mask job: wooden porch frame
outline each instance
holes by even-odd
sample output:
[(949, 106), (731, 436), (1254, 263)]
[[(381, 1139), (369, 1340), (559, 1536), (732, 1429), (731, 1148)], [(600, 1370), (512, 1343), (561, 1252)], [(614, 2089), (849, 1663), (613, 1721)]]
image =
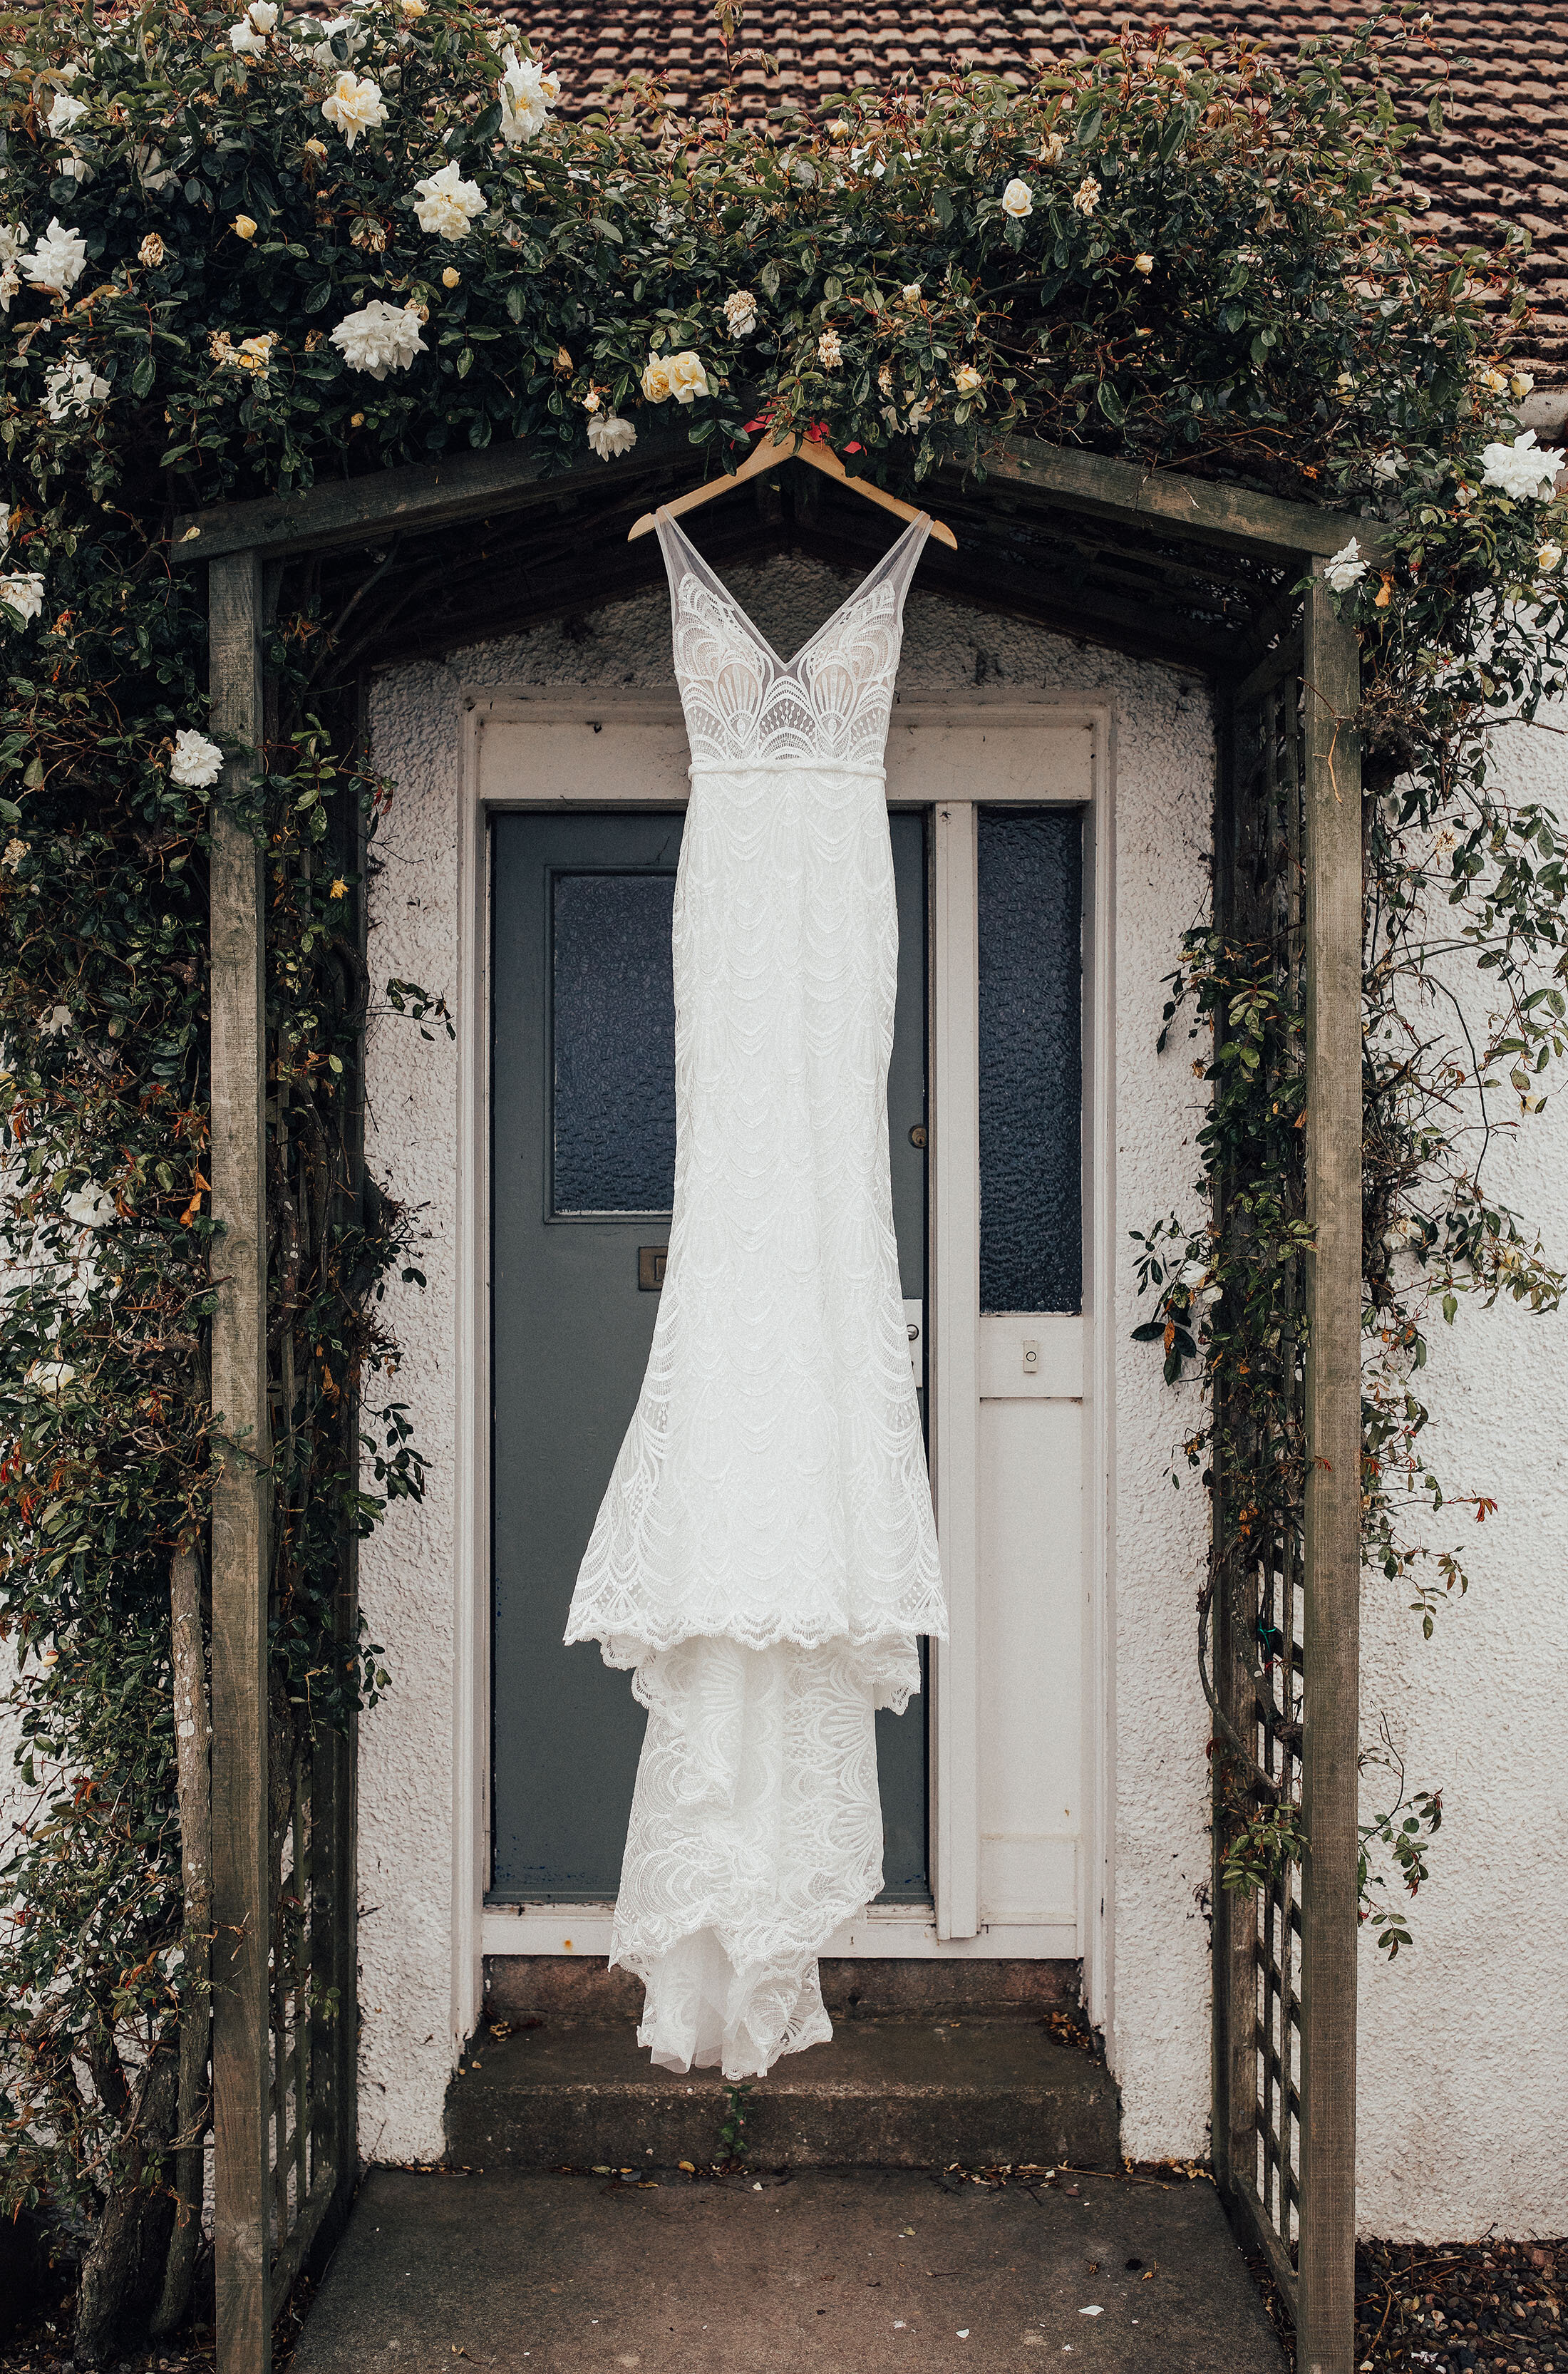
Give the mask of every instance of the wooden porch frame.
[[(1308, 1208), (1318, 1235), (1307, 1273), (1309, 1458), (1304, 1574), (1307, 1695), (1303, 1794), (1310, 1849), (1303, 1873), (1301, 2245), (1293, 2280), (1301, 2374), (1351, 2374), (1353, 2345), (1361, 1278), (1361, 876), (1358, 639), (1335, 615), (1322, 565), (1365, 522), (1230, 487), (1017, 439), (991, 464), (1010, 499), (1314, 572), (1304, 626)], [(259, 851), (232, 808), (249, 761), (228, 760), (214, 807), (212, 876), (213, 1214), (224, 1229), (212, 1347), (213, 1402), (223, 1433), (213, 1519), (214, 1876), (220, 1949), (215, 1957), (214, 2054), (218, 2374), (266, 2374), (276, 2307), (269, 2244), (265, 1663), (268, 1570), (265, 1375), (264, 925)], [(242, 752), (261, 744), (262, 563), (372, 544), (391, 530), (433, 530), (589, 490), (618, 497), (647, 469), (688, 467), (698, 458), (680, 430), (655, 429), (639, 440), (636, 471), (594, 462), (548, 478), (548, 455), (518, 443), (190, 515), (175, 523), (173, 559), (207, 563), (213, 730)], [(1217, 1986), (1215, 2163), (1232, 2197), (1256, 2113), (1239, 2093), (1245, 2039), (1226, 2027)], [(352, 1834), (339, 1842), (338, 1887), (353, 1890)], [(280, 2234), (278, 2276), (300, 2260)], [(352, 2037), (353, 2004), (338, 2015)]]

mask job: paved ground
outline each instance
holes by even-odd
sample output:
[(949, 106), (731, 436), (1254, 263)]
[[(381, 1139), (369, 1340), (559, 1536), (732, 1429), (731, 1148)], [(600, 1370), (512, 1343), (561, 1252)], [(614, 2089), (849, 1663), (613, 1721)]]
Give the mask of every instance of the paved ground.
[(593, 2374), (628, 2368), (648, 2374), (1026, 2374), (1066, 2357), (1099, 2374), (1283, 2374), (1283, 2361), (1210, 2186), (1063, 2175), (1038, 2188), (944, 2190), (930, 2176), (903, 2171), (820, 2169), (713, 2182), (662, 2171), (656, 2185), (584, 2176), (430, 2173), (372, 2169), (299, 2345), (293, 2374), (451, 2374), (465, 2363), (523, 2374)]

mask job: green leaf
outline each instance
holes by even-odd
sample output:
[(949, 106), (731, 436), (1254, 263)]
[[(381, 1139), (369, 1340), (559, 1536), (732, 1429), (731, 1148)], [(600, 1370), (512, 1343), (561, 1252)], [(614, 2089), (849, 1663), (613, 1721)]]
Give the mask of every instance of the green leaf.
[(145, 397), (152, 388), (156, 375), (156, 360), (149, 350), (139, 358), (133, 370), (130, 382), (133, 394), (138, 398)]
[(321, 311), (331, 300), (334, 294), (334, 284), (329, 280), (318, 284), (307, 292), (301, 303), (301, 310), (303, 313), (310, 314)]
[(1126, 417), (1126, 407), (1111, 382), (1102, 380), (1096, 389), (1096, 398), (1100, 410), (1114, 426), (1121, 426)]
[(526, 288), (520, 279), (514, 279), (507, 288), (505, 298), (505, 308), (513, 323), (521, 323), (526, 305)]

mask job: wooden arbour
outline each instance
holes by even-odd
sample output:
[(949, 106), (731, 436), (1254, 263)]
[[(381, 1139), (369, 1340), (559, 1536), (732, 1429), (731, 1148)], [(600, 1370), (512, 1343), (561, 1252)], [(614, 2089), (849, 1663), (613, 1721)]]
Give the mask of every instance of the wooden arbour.
[[(1239, 814), (1260, 784), (1292, 802), (1290, 859), (1306, 1013), (1305, 1194), (1315, 1240), (1302, 1283), (1308, 1341), (1302, 1414), (1309, 1476), (1303, 1537), (1279, 1545), (1266, 1587), (1290, 1589), (1290, 1664), (1300, 1673), (1302, 1799), (1308, 1847), (1298, 1886), (1214, 1899), (1213, 2155), (1216, 2179), (1237, 2223), (1269, 2261), (1295, 2317), (1301, 2374), (1350, 2374), (1353, 2364), (1361, 1281), (1362, 889), (1358, 637), (1335, 613), (1324, 564), (1363, 522), (1228, 485), (1016, 439), (992, 455), (982, 485), (942, 484), (942, 513), (959, 530), (959, 561), (930, 555), (922, 583), (1136, 654), (1174, 661), (1209, 680), (1219, 729), (1216, 888), (1222, 923), (1232, 901)], [(693, 476), (700, 459), (680, 429), (653, 429), (626, 460), (554, 472), (546, 454), (516, 443), (210, 510), (176, 523), (174, 558), (207, 569), (213, 729), (230, 749), (212, 811), (212, 1210), (224, 1230), (212, 1349), (213, 1403), (228, 1449), (215, 1481), (212, 1557), (215, 2123), (218, 2374), (264, 2374), (274, 2318), (295, 2272), (346, 2211), (355, 2176), (353, 1743), (321, 1743), (325, 1780), (307, 1827), (294, 1815), (296, 1896), (309, 1880), (312, 1995), (336, 1990), (336, 2019), (298, 2014), (305, 1991), (270, 1931), (266, 1686), (268, 1561), (264, 899), (261, 852), (234, 805), (265, 736), (264, 612), (280, 564), (377, 551), (378, 601), (354, 649), (382, 660), (476, 640), (526, 618), (591, 608), (651, 582), (656, 559), (625, 555), (630, 518)], [(1232, 1593), (1215, 1594), (1217, 1743), (1259, 1752), (1253, 1650)], [(824, 523), (814, 495), (794, 505), (790, 541), (855, 561), (867, 531), (849, 507)], [(762, 480), (729, 549), (754, 549), (781, 522), (781, 494)], [(451, 591), (435, 622), (423, 594), (438, 578)], [(494, 535), (501, 521), (529, 527), (528, 547)], [(344, 1577), (344, 1639), (352, 1639), (352, 1570)]]

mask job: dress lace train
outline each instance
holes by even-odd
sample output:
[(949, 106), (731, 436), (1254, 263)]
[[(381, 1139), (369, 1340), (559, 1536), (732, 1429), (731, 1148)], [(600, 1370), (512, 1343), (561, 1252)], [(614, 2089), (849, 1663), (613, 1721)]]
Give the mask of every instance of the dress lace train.
[(900, 645), (902, 596), (929, 523), (918, 522), (792, 663), (780, 662), (666, 514), (659, 515), (675, 619), (675, 656), (694, 763), (675, 899), (677, 1157), (667, 1265), (647, 1373), (580, 1572), (565, 1638), (596, 1640), (649, 1710), (614, 1922), (612, 1959), (646, 1981), (642, 2040), (666, 2067), (718, 2063), (737, 2080), (830, 2035), (816, 1964), (831, 1933), (881, 1890), (881, 1828), (873, 1717), (879, 1705), (902, 1710), (919, 1683), (917, 1635), (945, 1633), (945, 1610), (919, 1416), (907, 1350), (890, 1191), (886, 1096), (897, 972), (897, 917), (881, 764)]
[(701, 1637), (651, 1655), (638, 1669), (633, 1686), (649, 1709), (613, 1934), (612, 1960), (639, 1973), (648, 1990), (639, 2038), (656, 2063), (678, 2071), (718, 2063), (732, 2080), (762, 2074), (779, 2056), (831, 2036), (818, 1981), (818, 1957), (830, 1935), (880, 1890), (882, 1841), (874, 1735), (875, 1707), (904, 1704), (919, 1678), (913, 1637), (865, 1646), (779, 1644), (759, 1651), (725, 1639)]

